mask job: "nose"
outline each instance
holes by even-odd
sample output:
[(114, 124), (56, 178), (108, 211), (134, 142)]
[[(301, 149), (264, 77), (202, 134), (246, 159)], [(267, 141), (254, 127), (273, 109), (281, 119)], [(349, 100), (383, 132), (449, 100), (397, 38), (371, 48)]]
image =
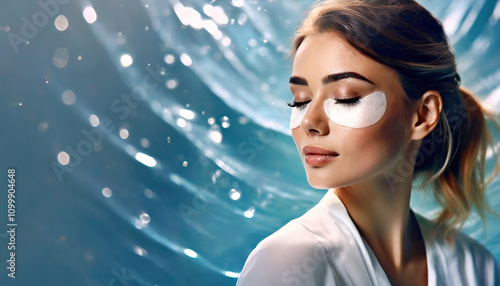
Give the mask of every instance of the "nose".
[(309, 107), (301, 122), (300, 126), (304, 132), (308, 135), (327, 135), (329, 132), (328, 118), (327, 117), (323, 105), (324, 101), (316, 100), (311, 102)]

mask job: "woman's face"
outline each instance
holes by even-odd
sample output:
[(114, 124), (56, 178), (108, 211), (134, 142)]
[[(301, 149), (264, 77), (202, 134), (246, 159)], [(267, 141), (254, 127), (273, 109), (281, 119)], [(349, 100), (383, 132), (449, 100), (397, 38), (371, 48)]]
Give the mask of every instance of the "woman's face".
[(384, 172), (396, 172), (398, 163), (409, 144), (410, 125), (409, 103), (396, 72), (390, 68), (379, 63), (360, 53), (335, 33), (330, 32), (306, 37), (298, 49), (294, 61), (290, 87), (294, 103), (310, 102), (295, 108), (290, 125), (293, 138), (302, 159), (310, 185), (315, 188), (324, 189), (346, 187), (370, 179), (384, 178)]

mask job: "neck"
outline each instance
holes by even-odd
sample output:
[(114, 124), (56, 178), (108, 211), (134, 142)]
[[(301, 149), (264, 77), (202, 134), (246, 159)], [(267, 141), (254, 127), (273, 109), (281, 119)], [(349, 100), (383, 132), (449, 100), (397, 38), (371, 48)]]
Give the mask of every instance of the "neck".
[(410, 214), (409, 202), (410, 203), (412, 176), (395, 183), (391, 181), (389, 187), (387, 177), (381, 174), (380, 178), (371, 180), (347, 187), (339, 188), (333, 190), (345, 206), (351, 218), (354, 222), (359, 231), (381, 263), (394, 269), (400, 269), (404, 267), (409, 257), (411, 257), (416, 244), (415, 242), (419, 237), (418, 225), (415, 219)]

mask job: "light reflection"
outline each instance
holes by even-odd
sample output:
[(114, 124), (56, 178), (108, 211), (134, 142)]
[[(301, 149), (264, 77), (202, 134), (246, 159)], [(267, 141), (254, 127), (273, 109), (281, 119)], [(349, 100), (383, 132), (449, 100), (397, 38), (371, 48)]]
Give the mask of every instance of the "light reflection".
[(194, 119), (195, 115), (196, 114), (192, 111), (187, 109), (181, 109), (180, 111), (179, 109), (179, 114), (184, 118), (190, 120)]
[(255, 39), (251, 39), (248, 41), (248, 45), (252, 47), (258, 46), (257, 45), (257, 41)]
[(497, 2), (497, 3), (491, 16), (490, 21), (490, 25), (492, 26), (496, 24), (496, 23), (500, 18), (500, 2)]
[(231, 39), (228, 37), (224, 37), (222, 40), (222, 45), (228, 47), (231, 43)]
[(249, 118), (245, 116), (241, 116), (240, 118), (239, 116), (238, 122), (242, 125), (244, 125), (248, 123), (249, 122)]
[(241, 197), (241, 192), (233, 188), (234, 189), (231, 189), (228, 193), (229, 197), (233, 200), (239, 200)]
[(224, 128), (229, 128), (230, 126), (230, 121), (228, 117), (227, 116), (223, 116), (221, 120), (221, 126)]
[(187, 167), (188, 166), (188, 162), (187, 161), (183, 161), (182, 165), (183, 167)]
[(57, 30), (62, 31), (66, 30), (68, 26), (68, 22), (67, 18), (63, 15), (60, 15), (55, 19), (54, 24)]
[(102, 189), (102, 194), (103, 196), (108, 198), (112, 196), (112, 190), (109, 188), (106, 187)]
[(213, 15), (214, 11), (214, 7), (212, 5), (208, 4), (205, 4), (203, 8), (203, 12), (208, 16)]
[(178, 118), (176, 122), (177, 125), (182, 128), (186, 126), (186, 121), (182, 118)]
[(157, 163), (155, 159), (152, 157), (143, 153), (139, 152), (137, 152), (136, 156), (135, 154), (135, 159), (145, 165), (149, 167), (155, 167)]
[(242, 7), (244, 5), (244, 1), (246, 0), (232, 0), (231, 3), (234, 7)]
[(143, 248), (139, 246), (134, 246), (134, 252), (139, 255), (142, 256), (147, 255), (147, 251)]
[(120, 128), (119, 135), (122, 139), (127, 139), (129, 136), (129, 131), (127, 129), (123, 128), (121, 130)]
[(130, 67), (128, 66), (132, 65), (133, 61), (132, 57), (128, 54), (123, 54), (120, 58), (120, 63), (122, 66), (123, 67)]
[(229, 271), (225, 271), (224, 273), (227, 277), (234, 278), (238, 278), (240, 275), (240, 273), (233, 272)]
[(136, 219), (134, 224), (137, 229), (142, 229), (144, 226), (139, 219)]
[(120, 31), (119, 33), (118, 31), (116, 40), (118, 45), (122, 45), (122, 44), (126, 43), (127, 39)]
[(204, 20), (203, 22), (203, 26), (205, 30), (211, 34), (214, 38), (218, 40), (222, 38), (222, 32), (219, 30), (217, 25), (214, 21), (210, 20)]
[(97, 15), (95, 11), (92, 6), (88, 6), (90, 7), (86, 7), (83, 11), (83, 15), (88, 24), (93, 24), (97, 19)]
[(63, 103), (67, 105), (71, 105), (75, 103), (76, 99), (76, 95), (75, 94), (72, 90), (65, 90), (62, 95), (62, 99)]
[(145, 148), (149, 148), (150, 146), (150, 141), (146, 138), (142, 138), (140, 141), (141, 146)]
[(238, 23), (240, 26), (244, 25), (247, 21), (248, 20), (248, 16), (245, 14), (241, 14), (238, 18)]
[(175, 56), (171, 55), (172, 54), (168, 54), (164, 56), (164, 59), (165, 63), (169, 64), (173, 64), (175, 61)]
[(142, 213), (140, 216), (140, 220), (142, 224), (148, 224), (151, 220), (149, 214), (145, 213)]
[(202, 22), (201, 15), (194, 9), (190, 7), (185, 7), (180, 3), (176, 3), (174, 6), (174, 10), (179, 19), (182, 23), (182, 24), (186, 26), (190, 26), (195, 29), (200, 29), (204, 26), (202, 26)]
[(244, 216), (247, 218), (252, 218), (254, 215), (255, 211), (255, 207), (251, 206), (253, 207), (251, 207), (246, 211), (244, 212)]
[(166, 82), (166, 86), (167, 88), (173, 90), (171, 89), (175, 89), (178, 85), (178, 84), (177, 80), (173, 79), (171, 79)]
[(66, 152), (62, 151), (63, 152), (59, 152), (57, 156), (58, 162), (62, 165), (67, 165), (69, 163), (70, 159), (70, 157)]
[(204, 11), (206, 15), (213, 19), (217, 24), (221, 24), (224, 25), (228, 23), (229, 19), (225, 13), (222, 7), (209, 5), (208, 4), (204, 6), (203, 11)]
[(99, 126), (100, 122), (100, 121), (97, 115), (93, 114), (89, 116), (89, 121), (92, 126), (95, 127)]
[(149, 189), (145, 189), (144, 194), (147, 198), (152, 198), (153, 196), (153, 192)]
[(192, 60), (190, 56), (184, 53), (182, 55), (181, 53), (180, 59), (182, 63), (186, 66), (191, 66), (192, 64)]
[(218, 125), (212, 125), (210, 128), (209, 132), (209, 136), (212, 141), (218, 144), (221, 143), (222, 139), (222, 135), (220, 131), (220, 129)]
[(55, 66), (59, 68), (62, 68), (66, 66), (68, 62), (69, 56), (69, 52), (67, 48), (63, 47), (61, 48), (57, 48), (54, 54), (52, 61)]
[(199, 255), (196, 252), (190, 249), (185, 249), (184, 252), (186, 255), (192, 258), (195, 258)]

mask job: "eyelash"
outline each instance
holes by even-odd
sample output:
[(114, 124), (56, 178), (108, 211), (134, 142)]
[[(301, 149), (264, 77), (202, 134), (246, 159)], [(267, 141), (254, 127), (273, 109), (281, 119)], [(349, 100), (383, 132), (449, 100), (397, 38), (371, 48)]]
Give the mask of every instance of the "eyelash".
[(359, 96), (357, 97), (345, 99), (335, 99), (335, 104), (342, 104), (348, 106), (353, 106), (359, 103), (360, 102), (360, 98)]
[[(360, 99), (359, 95), (358, 97), (351, 98), (345, 99), (335, 99), (335, 104), (340, 104), (348, 106), (353, 106), (359, 103)], [(294, 107), (298, 107), (299, 109), (303, 109), (305, 105), (311, 102), (311, 100), (307, 101), (301, 102), (295, 102), (295, 101), (291, 103), (287, 103), (288, 106), (294, 108)]]
[(293, 108), (295, 107), (299, 107), (297, 108), (302, 109), (306, 107), (304, 106), (312, 101), (310, 100), (308, 101), (301, 102), (297, 102), (293, 101), (292, 103), (287, 103), (288, 106)]

